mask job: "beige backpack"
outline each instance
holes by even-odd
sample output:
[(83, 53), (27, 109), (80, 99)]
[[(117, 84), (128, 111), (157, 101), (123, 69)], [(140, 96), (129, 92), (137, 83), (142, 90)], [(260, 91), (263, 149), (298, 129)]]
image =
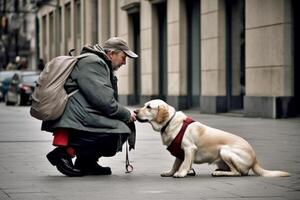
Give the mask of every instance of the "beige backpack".
[(87, 56), (91, 54), (88, 53), (77, 56), (59, 56), (54, 58), (49, 62), (46, 65), (44, 69), (36, 82), (36, 86), (34, 91), (32, 95), (32, 104), (30, 110), (31, 116), (44, 121), (49, 120), (53, 120), (59, 118), (63, 113), (67, 102), (69, 97), (79, 91), (76, 90), (69, 94), (67, 94), (64, 88), (64, 85), (68, 77), (72, 71), (78, 60)]

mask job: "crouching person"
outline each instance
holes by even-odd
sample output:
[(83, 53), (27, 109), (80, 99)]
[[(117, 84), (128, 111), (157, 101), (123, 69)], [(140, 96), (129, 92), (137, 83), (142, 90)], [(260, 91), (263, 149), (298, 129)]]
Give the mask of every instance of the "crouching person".
[[(63, 115), (58, 119), (50, 121), (43, 121), (42, 126), (42, 130), (52, 132), (54, 136), (53, 145), (57, 146), (54, 150), (47, 154), (48, 161), (53, 165), (62, 173), (68, 176), (101, 175), (110, 175), (112, 170), (108, 167), (103, 167), (98, 164), (98, 159), (103, 156), (108, 157), (114, 156), (120, 150), (125, 141), (129, 140), (130, 149), (134, 148), (135, 138), (135, 129), (134, 124), (135, 118), (135, 114), (117, 102), (117, 79), (114, 74), (122, 65), (126, 64), (126, 57), (135, 58), (139, 57), (135, 53), (131, 51), (125, 41), (117, 37), (113, 37), (106, 41), (102, 47), (98, 44), (91, 46), (86, 46), (82, 49), (81, 54), (89, 53), (87, 56), (79, 60), (65, 83), (65, 88), (68, 94), (78, 89), (76, 93), (69, 98)], [(72, 163), (72, 157), (76, 156), (75, 164)]]

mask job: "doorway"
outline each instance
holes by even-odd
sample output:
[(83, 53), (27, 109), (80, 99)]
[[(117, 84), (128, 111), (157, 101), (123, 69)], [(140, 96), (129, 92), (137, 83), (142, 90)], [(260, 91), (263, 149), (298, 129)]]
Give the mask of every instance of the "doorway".
[[(133, 95), (131, 101), (130, 99), (130, 104), (135, 105), (140, 103), (141, 89), (141, 77), (140, 60), (138, 57), (137, 59), (133, 59), (133, 83), (132, 81), (133, 87)], [(133, 51), (140, 55), (140, 12), (129, 13), (129, 17), (131, 21), (132, 26), (132, 40), (131, 38), (132, 43)]]
[(186, 42), (187, 40), (187, 76), (186, 81), (187, 79), (187, 107), (192, 108), (199, 107), (201, 82), (200, 58), (200, 4), (200, 0), (194, 1), (186, 1), (186, 11), (187, 35)]
[(300, 115), (300, 69), (300, 60), (299, 56), (300, 52), (300, 20), (300, 16), (299, 11), (300, 7), (300, 3), (298, 0), (294, 0), (292, 1), (293, 15), (293, 24), (294, 28), (293, 32), (294, 38), (293, 37), (294, 43), (294, 84), (295, 110), (295, 115), (298, 116)]
[(242, 112), (244, 105), (243, 99), (245, 94), (245, 0), (226, 0), (226, 63), (226, 84), (227, 110), (231, 112), (233, 111)]
[(158, 98), (163, 99), (161, 100), (166, 100), (167, 90), (167, 77), (168, 73), (167, 66), (167, 15), (166, 17), (167, 11), (167, 6), (165, 0), (164, 2), (158, 3), (154, 5), (154, 9), (156, 10), (157, 16), (157, 25), (158, 35), (157, 44), (158, 72)]

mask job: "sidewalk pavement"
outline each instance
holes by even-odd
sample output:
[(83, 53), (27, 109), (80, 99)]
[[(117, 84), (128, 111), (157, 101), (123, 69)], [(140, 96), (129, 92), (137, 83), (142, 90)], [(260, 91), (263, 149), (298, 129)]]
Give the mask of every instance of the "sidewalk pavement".
[(51, 200), (118, 199), (201, 199), (205, 200), (218, 199), (249, 199), (253, 200), (266, 199), (274, 200), (295, 199), (300, 199), (300, 144), (300, 118), (286, 119), (271, 119), (249, 118), (220, 115), (205, 115), (194, 112), (185, 112), (196, 120), (213, 127), (228, 131), (237, 134), (249, 141), (256, 151), (258, 160), (264, 168), (272, 170), (283, 170), (291, 173), (291, 177), (281, 178), (274, 178), (258, 177), (251, 174), (245, 177), (214, 177), (210, 175), (214, 167), (206, 164), (198, 165), (193, 165), (197, 176), (180, 179), (160, 177), (160, 173), (169, 169), (174, 159), (162, 144), (159, 133), (153, 131), (150, 125), (137, 123), (137, 136), (136, 149), (130, 152), (129, 157), (135, 171), (129, 174), (125, 174), (125, 150), (111, 158), (100, 158), (99, 163), (104, 166), (110, 166), (113, 172), (112, 176), (90, 176), (70, 178), (62, 175), (47, 160), (45, 156), (52, 148), (51, 143), (51, 134), (40, 131), (40, 122), (29, 116), (29, 107), (8, 107), (0, 103), (0, 200)]

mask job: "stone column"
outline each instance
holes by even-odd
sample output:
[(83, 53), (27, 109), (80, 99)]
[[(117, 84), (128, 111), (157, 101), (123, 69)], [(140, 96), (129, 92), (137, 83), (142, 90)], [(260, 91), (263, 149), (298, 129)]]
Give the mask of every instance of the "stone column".
[(186, 53), (187, 49), (186, 44), (186, 14), (184, 2), (181, 0), (174, 0), (170, 1), (167, 1), (167, 15), (168, 55), (168, 90), (167, 99), (168, 103), (172, 104), (175, 108), (180, 109), (185, 109), (187, 106), (187, 86), (186, 81), (188, 77), (187, 76)]
[(246, 95), (244, 99), (244, 107), (246, 116), (274, 118), (289, 116), (293, 109), (293, 73), (292, 62), (291, 17), (291, 0), (252, 0), (246, 2)]
[[(132, 84), (131, 78), (132, 74), (132, 62), (130, 58), (126, 58), (126, 65), (121, 67), (117, 72), (118, 78), (118, 86), (120, 101), (123, 104), (128, 104), (128, 95), (133, 92), (130, 86), (130, 82)], [(124, 5), (118, 1), (116, 1), (116, 13), (117, 21), (116, 19), (117, 25), (115, 31), (117, 31), (117, 36), (123, 38), (128, 44), (128, 37), (129, 39), (128, 32), (128, 17), (127, 12), (120, 8)]]
[(98, 15), (99, 19), (98, 23), (98, 35), (99, 43), (102, 44), (109, 38), (110, 34), (110, 0), (98, 0)]
[(154, 68), (156, 63), (155, 62), (155, 53), (153, 52), (153, 48), (155, 36), (153, 28), (154, 18), (152, 10), (152, 4), (148, 1), (141, 1), (141, 53), (140, 57), (141, 61), (141, 103), (142, 104), (149, 100), (154, 96), (158, 94), (158, 92), (155, 88), (155, 84), (157, 83), (157, 79), (155, 79), (154, 72)]
[(110, 11), (110, 17), (109, 15), (110, 19), (110, 37), (115, 36), (119, 35), (118, 34), (118, 27), (117, 27), (120, 22), (116, 21), (118, 20), (118, 9), (121, 9), (118, 6), (118, 0), (109, 0), (110, 7), (109, 5)]
[(201, 90), (202, 94), (200, 98), (200, 109), (202, 113), (212, 113), (225, 112), (227, 108), (226, 97), (226, 63), (225, 56), (226, 58), (225, 45), (225, 21), (226, 23), (225, 14), (225, 5), (224, 0), (202, 0), (201, 3)]
[[(82, 23), (82, 33), (83, 37), (82, 41), (83, 41), (82, 45), (99, 43), (99, 35), (102, 35), (102, 33), (108, 32), (107, 19), (109, 15), (109, 13), (104, 13), (108, 11), (108, 5), (107, 0), (81, 0), (83, 12), (83, 21), (86, 23)], [(96, 9), (95, 6), (99, 6)], [(96, 31), (98, 32), (96, 36)], [(105, 39), (109, 36), (106, 36), (105, 38)], [(97, 31), (96, 27), (98, 27)]]

